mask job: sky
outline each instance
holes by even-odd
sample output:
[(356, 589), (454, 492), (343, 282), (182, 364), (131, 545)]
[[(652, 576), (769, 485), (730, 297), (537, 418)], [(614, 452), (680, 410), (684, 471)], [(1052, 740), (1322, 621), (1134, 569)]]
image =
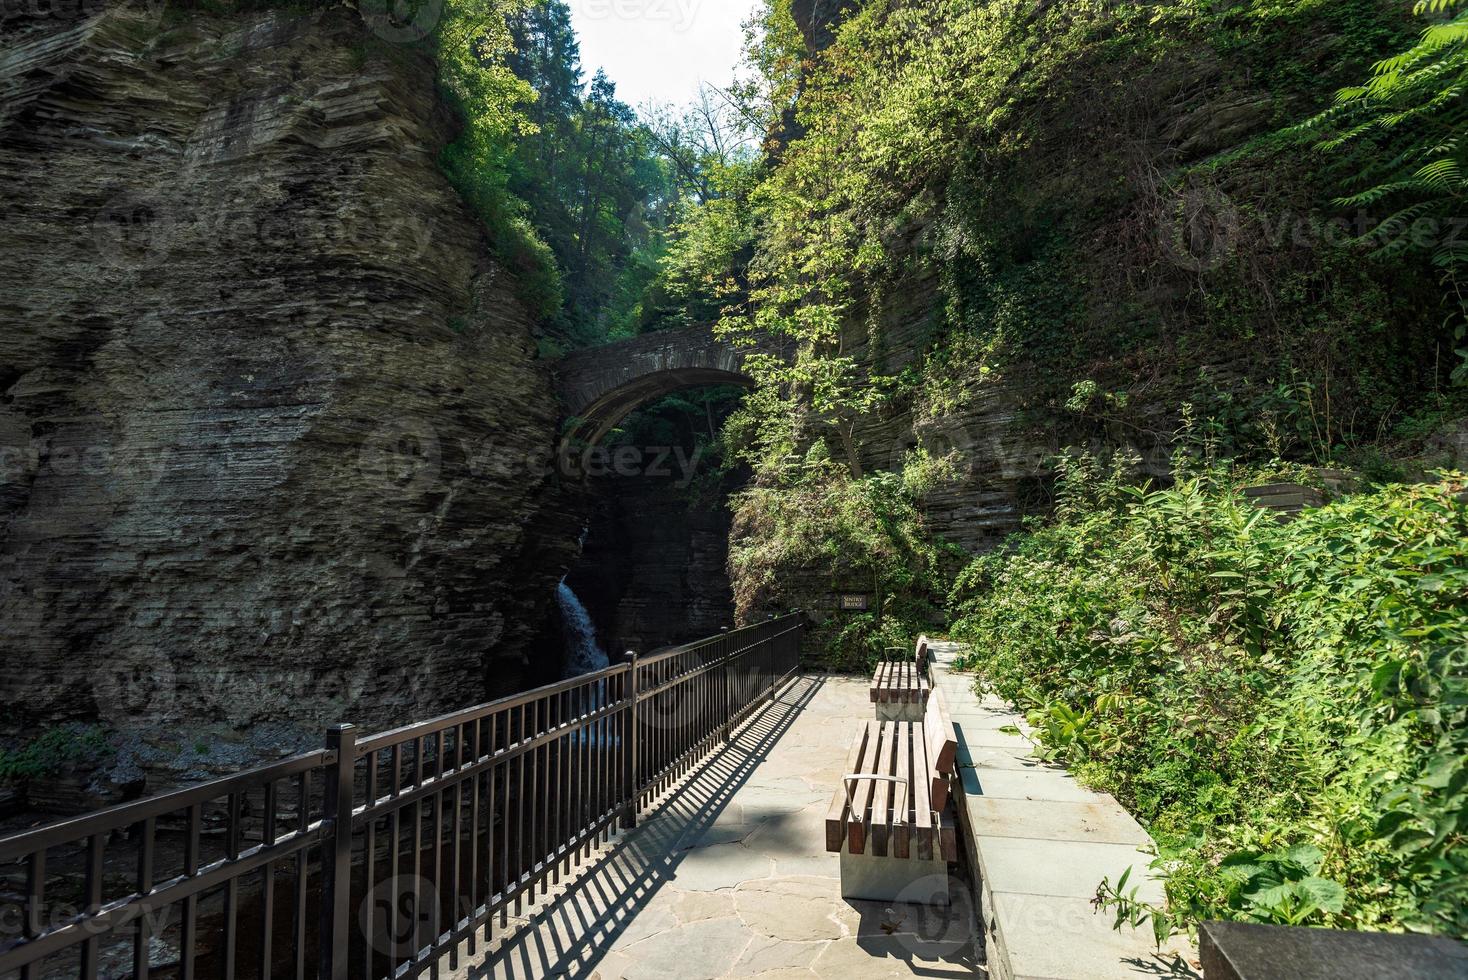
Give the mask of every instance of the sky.
[(588, 80), (602, 67), (616, 84), (619, 99), (636, 108), (650, 101), (684, 104), (693, 98), (702, 80), (724, 87), (730, 82), (741, 53), (743, 38), (741, 26), (756, 6), (757, 0), (568, 0), (579, 39), (583, 66)]

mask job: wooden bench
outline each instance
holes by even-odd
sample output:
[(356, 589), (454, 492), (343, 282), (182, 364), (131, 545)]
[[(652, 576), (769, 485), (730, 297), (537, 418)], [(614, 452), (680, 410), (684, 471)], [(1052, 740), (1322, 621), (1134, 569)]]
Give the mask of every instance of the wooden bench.
[(881, 721), (922, 722), (929, 697), (930, 685), (927, 675), (928, 641), (925, 636), (918, 640), (914, 653), (909, 655), (898, 648), (888, 650), (875, 671), (870, 688), (871, 701), (876, 707), (876, 718)]
[(841, 854), (842, 894), (844, 898), (883, 901), (915, 901), (914, 892), (934, 904), (947, 904), (947, 863), (957, 860), (956, 820), (948, 807), (951, 779), (955, 776), (957, 739), (940, 691), (932, 692), (921, 722), (873, 721), (862, 722), (849, 753), (842, 785), (836, 789), (826, 819), (826, 850)]

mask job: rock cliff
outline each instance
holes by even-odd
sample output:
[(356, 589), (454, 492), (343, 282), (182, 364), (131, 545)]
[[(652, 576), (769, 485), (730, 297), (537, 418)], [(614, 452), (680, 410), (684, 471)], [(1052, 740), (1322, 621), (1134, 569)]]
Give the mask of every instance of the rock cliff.
[(142, 4), (8, 20), (0, 33), (0, 469), (0, 622), (4, 623), (0, 740), (73, 721), (129, 731), (114, 767), (179, 775), (230, 767), (319, 738), (324, 725), (347, 720), (369, 729), (457, 707), (520, 686), (529, 634), (575, 546), (555, 510), (543, 453), (553, 442), (557, 408), (534, 339), (536, 325), (484, 248), (479, 227), (435, 166), (455, 124), (436, 99), (432, 62), (418, 50), (373, 36), (354, 11), (175, 16)]

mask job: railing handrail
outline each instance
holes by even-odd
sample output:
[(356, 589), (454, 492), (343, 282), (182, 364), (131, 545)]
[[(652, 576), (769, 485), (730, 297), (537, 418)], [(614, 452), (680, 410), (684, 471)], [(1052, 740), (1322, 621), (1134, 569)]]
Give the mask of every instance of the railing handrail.
[[(23, 863), (27, 874), (19, 938), (0, 937), (0, 977), (19, 969), (21, 980), (38, 980), (47, 957), (81, 949), (80, 980), (97, 980), (102, 939), (136, 928), (134, 976), (148, 976), (153, 911), (182, 906), (179, 959), (192, 977), (205, 893), (224, 894), (223, 931), (224, 977), (233, 977), (238, 950), (241, 879), (261, 874), (261, 953), (267, 968), (271, 959), (276, 872), (294, 870), (294, 926), (278, 949), (292, 954), (295, 980), (309, 980), (307, 907), (316, 895), (316, 980), (347, 980), (348, 956), (365, 955), (368, 977), (414, 977), (465, 939), (473, 950), (474, 932), (507, 911), (589, 857), (596, 841), (628, 826), (702, 756), (798, 672), (801, 616), (793, 613), (685, 645), (361, 739), (350, 724), (331, 728), (324, 748), (0, 838), (0, 863)], [(447, 884), (454, 917), (442, 933), (426, 937), (414, 930), (412, 949), (384, 954), (374, 944), (374, 924), (355, 924), (351, 915), (356, 854), (370, 893), (386, 839), (396, 890), (399, 856), (435, 888)], [(64, 921), (45, 923), (44, 913), (69, 887), (51, 888), (47, 851), (80, 846), (85, 854), (85, 900)], [(121, 830), (139, 853), (128, 894), (107, 894), (106, 848)], [(161, 818), (185, 812), (182, 867), (155, 874), (155, 844)], [(223, 856), (202, 854), (207, 819), (227, 797)], [(424, 816), (431, 820), (433, 864), (419, 871)], [(402, 833), (409, 830), (420, 843), (404, 852)], [(374, 954), (387, 956), (387, 973), (376, 973)], [(457, 903), (466, 899), (472, 912), (460, 919)]]
[(228, 775), (68, 818), (0, 838), (0, 863), (15, 861), (26, 856), (40, 847), (52, 847), (72, 843), (93, 835), (127, 828), (149, 819), (177, 812), (194, 805), (218, 799), (238, 789), (272, 779), (282, 779), (318, 768), (334, 765), (338, 754), (332, 750), (319, 749)]

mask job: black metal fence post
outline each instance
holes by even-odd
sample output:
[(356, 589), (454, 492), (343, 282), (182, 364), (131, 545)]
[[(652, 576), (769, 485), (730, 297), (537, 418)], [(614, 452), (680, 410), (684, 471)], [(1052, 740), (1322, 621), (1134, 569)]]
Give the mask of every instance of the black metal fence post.
[(349, 970), (352, 822), (354, 807), (354, 774), (356, 755), (356, 728), (349, 723), (330, 728), (327, 737), (327, 749), (336, 752), (335, 761), (326, 772), (323, 814), (333, 821), (322, 842), (322, 881), (319, 980), (347, 980)]
[(628, 680), (630, 701), (627, 717), (627, 733), (623, 743), (624, 765), (628, 789), (628, 796), (623, 822), (627, 829), (636, 828), (641, 790), (641, 777), (639, 761), (640, 748), (638, 734), (639, 723), (638, 658), (636, 651), (627, 651), (624, 658), (629, 667)]

